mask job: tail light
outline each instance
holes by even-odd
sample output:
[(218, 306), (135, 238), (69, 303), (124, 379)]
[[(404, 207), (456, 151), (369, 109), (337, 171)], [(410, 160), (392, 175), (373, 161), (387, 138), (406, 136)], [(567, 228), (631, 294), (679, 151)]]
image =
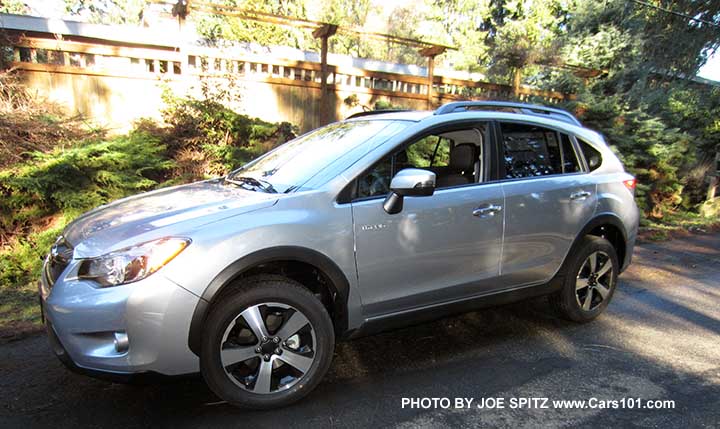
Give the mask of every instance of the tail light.
[(632, 192), (634, 192), (637, 184), (637, 179), (635, 178), (631, 178), (633, 179), (630, 179), (623, 181), (623, 184)]

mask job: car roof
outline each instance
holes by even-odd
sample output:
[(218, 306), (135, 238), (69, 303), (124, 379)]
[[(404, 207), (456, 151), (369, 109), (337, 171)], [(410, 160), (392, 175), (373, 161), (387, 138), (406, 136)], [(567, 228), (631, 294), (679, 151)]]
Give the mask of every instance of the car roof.
[(347, 121), (399, 120), (417, 122), (431, 122), (439, 124), (454, 120), (471, 119), (515, 121), (519, 121), (561, 129), (589, 140), (595, 143), (604, 143), (602, 136), (591, 129), (549, 116), (541, 116), (533, 114), (517, 113), (504, 111), (486, 110), (467, 110), (438, 115), (433, 111), (390, 111), (348, 117)]
[[(484, 100), (467, 100), (465, 101), (456, 101), (443, 104), (439, 108), (432, 112), (432, 115), (437, 116), (463, 112), (476, 111), (507, 112), (553, 119), (579, 126), (583, 126), (575, 115), (566, 110), (550, 106), (520, 102), (508, 101)], [(362, 117), (374, 116), (382, 119), (383, 115), (395, 114), (394, 119), (401, 119), (403, 116), (407, 120), (420, 120), (404, 115), (410, 113), (418, 114), (409, 110), (375, 110), (355, 113), (346, 119), (352, 119)], [(420, 113), (421, 119), (430, 114), (429, 110), (428, 112)]]

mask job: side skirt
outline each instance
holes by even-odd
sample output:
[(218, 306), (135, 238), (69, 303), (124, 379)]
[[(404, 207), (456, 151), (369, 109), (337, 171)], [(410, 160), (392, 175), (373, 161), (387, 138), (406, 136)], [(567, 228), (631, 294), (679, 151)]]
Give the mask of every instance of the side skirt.
[(562, 277), (556, 277), (548, 283), (524, 286), (512, 289), (493, 292), (458, 300), (440, 303), (369, 318), (357, 329), (347, 333), (344, 337), (348, 339), (354, 339), (382, 332), (423, 323), (449, 316), (468, 312), (484, 308), (499, 306), (553, 293), (561, 289), (563, 281)]

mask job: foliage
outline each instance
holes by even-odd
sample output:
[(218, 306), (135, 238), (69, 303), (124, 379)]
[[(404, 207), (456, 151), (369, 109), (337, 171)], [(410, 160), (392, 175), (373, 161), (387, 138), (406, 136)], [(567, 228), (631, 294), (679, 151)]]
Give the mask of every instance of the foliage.
[(640, 206), (648, 216), (658, 219), (679, 206), (682, 201), (683, 184), (680, 179), (680, 171), (694, 161), (694, 153), (691, 149), (692, 143), (692, 136), (678, 129), (671, 128), (658, 117), (649, 115), (644, 109), (626, 109), (619, 98), (615, 97), (601, 101), (588, 95), (585, 103), (578, 107), (583, 111), (582, 119), (588, 126), (602, 130), (624, 163), (638, 179), (637, 199)]
[[(613, 61), (627, 69), (629, 74), (618, 73), (619, 78), (636, 74), (647, 76), (651, 73), (660, 72), (668, 76), (693, 76), (707, 58), (707, 54), (718, 46), (720, 39), (717, 28), (654, 8), (622, 0), (612, 0), (605, 2), (579, 2), (575, 8), (570, 31), (572, 39), (577, 35), (585, 37), (601, 31), (619, 31), (634, 48), (624, 52)], [(680, 0), (672, 3), (672, 11), (696, 18), (717, 23), (720, 19), (720, 2), (698, 2), (690, 0)], [(642, 80), (635, 81), (625, 80), (626, 84), (645, 85)], [(621, 51), (623, 46), (614, 46), (613, 51)]]
[[(353, 30), (364, 30), (379, 33), (384, 33), (404, 38), (415, 39), (422, 38), (422, 34), (418, 31), (420, 24), (423, 20), (422, 15), (426, 8), (422, 2), (411, 5), (405, 5), (399, 4), (392, 7), (386, 7), (370, 0), (336, 0), (323, 2), (318, 20), (338, 25), (342, 28)], [(416, 47), (398, 43), (391, 43), (379, 38), (371, 37), (366, 35), (340, 31), (329, 40), (329, 47), (332, 52), (349, 55), (361, 58), (370, 58), (408, 64), (424, 64), (424, 59), (418, 53)]]
[(400, 105), (393, 104), (391, 101), (385, 100), (378, 100), (374, 105), (374, 109), (372, 110), (408, 110), (407, 107)]
[(424, 138), (414, 143), (408, 147), (406, 151), (409, 165), (420, 168), (441, 167), (447, 166), (449, 162), (449, 152), (450, 147), (448, 141), (438, 136), (432, 135)]
[[(704, 176), (709, 162), (720, 142), (720, 123), (717, 119), (720, 112), (720, 88), (697, 84), (684, 77), (694, 75), (705, 60), (708, 50), (713, 49), (720, 43), (720, 33), (706, 25), (658, 10), (619, 0), (612, 0), (604, 3), (579, 2), (575, 5), (565, 33), (560, 39), (564, 46), (560, 51), (563, 62), (603, 71), (601, 76), (586, 80), (566, 70), (540, 74), (532, 81), (541, 87), (577, 93), (577, 100), (564, 106), (577, 112), (584, 124), (603, 133), (620, 154), (628, 168), (639, 177), (638, 199), (646, 217), (651, 220), (672, 218), (678, 210), (697, 209), (704, 198)], [(702, 19), (719, 20), (720, 5), (682, 1), (673, 3), (673, 10)]]
[[(304, 49), (314, 40), (307, 30), (289, 28), (262, 22), (237, 19), (223, 15), (217, 15), (201, 14), (197, 20), (197, 27), (199, 34), (210, 42), (215, 43), (226, 41), (235, 41), (256, 43), (262, 46), (274, 46), (281, 45)], [(242, 7), (242, 9), (266, 13), (298, 17), (302, 18), (306, 17), (306, 4), (305, 0), (293, 1), (274, 1), (252, 0), (243, 1), (233, 0), (218, 0), (213, 3), (236, 7)]]
[(0, 13), (23, 14), (28, 13), (28, 8), (24, 1), (20, 0), (3, 0), (0, 4)]
[(19, 332), (36, 330), (40, 321), (37, 299), (37, 280), (40, 274), (41, 266), (41, 259), (56, 239), (69, 219), (60, 216), (45, 229), (29, 234), (6, 250), (0, 249), (0, 338), (17, 335)]
[[(411, 5), (396, 5), (386, 7), (370, 0), (325, 0), (318, 2), (306, 0), (272, 1), (251, 0), (241, 2), (237, 0), (219, 0), (215, 3), (241, 8), (239, 10), (252, 11), (312, 20), (339, 25), (346, 29), (369, 29), (374, 32), (385, 33), (407, 38), (413, 38), (427, 36), (434, 38), (435, 34), (431, 31), (420, 31), (419, 27), (423, 13), (428, 9), (423, 2)], [(230, 42), (254, 43), (261, 46), (287, 46), (303, 50), (320, 51), (320, 41), (312, 36), (310, 29), (282, 26), (224, 15), (202, 14), (196, 16), (196, 25), (199, 34), (211, 44), (221, 45)], [(349, 32), (339, 32), (330, 39), (330, 52), (352, 55), (356, 57), (407, 63), (424, 63), (424, 59), (417, 52), (417, 48)]]
[(55, 147), (68, 145), (75, 141), (102, 134), (102, 130), (88, 128), (80, 117), (67, 117), (62, 107), (39, 97), (22, 83), (13, 72), (0, 72), (0, 168), (27, 159), (32, 151), (48, 151)]
[(141, 21), (145, 7), (151, 2), (148, 0), (64, 0), (66, 12), (72, 15), (78, 16), (92, 23), (111, 24), (137, 24)]
[(162, 141), (170, 148), (170, 155), (178, 163), (173, 177), (180, 181), (195, 180), (224, 174), (265, 152), (295, 137), (298, 128), (287, 122), (272, 123), (237, 113), (222, 102), (229, 101), (230, 94), (221, 94), (205, 88), (200, 99), (191, 95), (179, 97), (168, 90), (164, 91), (163, 98), (167, 107), (160, 113), (168, 127), (158, 130), (162, 136)]
[(166, 148), (159, 144), (159, 139), (139, 130), (128, 135), (108, 140), (91, 141), (65, 149), (59, 148), (47, 153), (34, 152), (28, 161), (13, 166), (0, 172), (0, 193), (3, 197), (0, 203), (0, 230), (9, 236), (4, 238), (4, 244), (18, 237), (20, 233), (27, 233), (42, 219), (60, 212), (72, 215), (124, 196), (150, 189), (162, 180), (172, 165), (165, 157)]
[(450, 50), (437, 59), (443, 59), (446, 65), (458, 70), (466, 70), (472, 72), (485, 72), (491, 58), (489, 54), (490, 48), (486, 43), (477, 43), (487, 38), (488, 32), (484, 25), (485, 21), (490, 19), (490, 9), (486, 0), (433, 0), (424, 11), (425, 19), (420, 22), (418, 31), (422, 39), (457, 47), (462, 47), (462, 49)]
[(551, 65), (560, 62), (557, 52), (561, 44), (561, 38), (569, 13), (569, 1), (559, 0), (532, 1), (494, 0), (489, 16), (482, 25), (487, 29), (486, 43), (492, 48), (489, 69), (490, 75), (501, 76), (513, 73), (515, 84), (519, 84), (520, 74), (524, 71), (533, 71), (527, 67), (537, 64)]

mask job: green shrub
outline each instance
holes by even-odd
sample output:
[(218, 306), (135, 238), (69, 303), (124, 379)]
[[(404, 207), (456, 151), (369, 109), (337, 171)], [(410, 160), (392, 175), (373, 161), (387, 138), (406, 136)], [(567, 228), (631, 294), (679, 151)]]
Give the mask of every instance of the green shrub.
[(108, 140), (87, 142), (64, 150), (57, 149), (48, 153), (35, 152), (30, 160), (0, 172), (0, 193), (3, 197), (0, 203), (0, 227), (5, 231), (13, 231), (24, 224), (55, 213), (78, 213), (121, 197), (150, 189), (163, 180), (174, 164), (165, 157), (166, 148), (160, 143), (158, 138), (143, 132), (135, 132), (128, 135)]
[[(151, 189), (161, 183), (174, 164), (166, 158), (166, 148), (160, 143), (158, 138), (143, 132), (134, 132), (128, 135), (109, 140), (85, 142), (64, 150), (56, 149), (48, 153), (34, 153), (29, 161), (16, 165), (0, 172), (0, 232), (0, 286), (4, 295), (25, 297), (20, 292), (38, 278), (42, 258), (64, 226), (78, 214), (97, 206), (125, 196)], [(3, 300), (3, 313), (15, 311), (12, 303), (7, 303), (8, 298)]]
[(0, 251), (0, 285), (5, 293), (6, 288), (13, 289), (21, 288), (39, 278), (43, 258), (65, 226), (70, 220), (64, 216), (60, 216), (49, 229), (30, 234), (16, 241), (12, 247), (12, 251)]
[(565, 106), (577, 112), (585, 125), (602, 133), (619, 156), (628, 170), (638, 178), (637, 201), (645, 216), (654, 219), (660, 219), (677, 210), (683, 202), (683, 183), (681, 177), (687, 169), (695, 163), (695, 148), (693, 136), (687, 132), (671, 127), (660, 117), (647, 113), (647, 108), (631, 109), (625, 106), (620, 97), (611, 96), (597, 97), (590, 94), (584, 94), (581, 101)]
[(258, 156), (295, 137), (298, 128), (287, 122), (272, 123), (237, 113), (221, 102), (228, 96), (221, 93), (217, 99), (211, 94), (204, 92), (203, 98), (196, 98), (192, 96), (178, 97), (167, 89), (162, 95), (166, 106), (161, 112), (164, 122), (169, 126), (163, 130), (162, 140), (169, 148), (171, 157), (177, 162), (178, 166), (176, 179), (182, 180), (194, 180), (224, 174)]
[(390, 101), (386, 100), (378, 100), (374, 105), (374, 109), (372, 110), (405, 110), (408, 108), (403, 106), (394, 104)]

